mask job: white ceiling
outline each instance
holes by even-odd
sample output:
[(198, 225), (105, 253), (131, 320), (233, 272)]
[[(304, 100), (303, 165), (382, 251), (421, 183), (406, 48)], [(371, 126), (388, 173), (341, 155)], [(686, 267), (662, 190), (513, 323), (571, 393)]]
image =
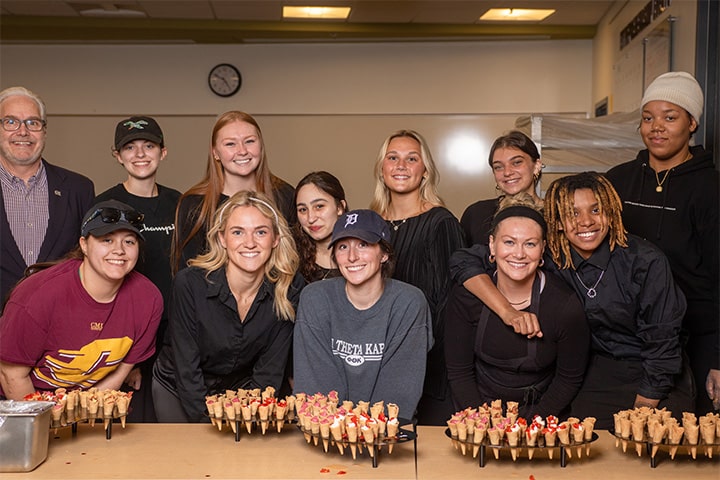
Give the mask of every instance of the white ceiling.
[[(405, 0), (386, 1), (376, 0), (327, 0), (323, 1), (291, 0), (136, 0), (116, 1), (2, 0), (0, 4), (0, 40), (9, 43), (85, 42), (104, 43), (220, 43), (330, 41), (385, 41), (550, 38), (592, 38), (596, 26), (614, 2), (598, 0), (446, 0), (425, 1)], [(282, 5), (349, 5), (352, 9), (347, 21), (312, 21), (282, 20)], [(491, 7), (516, 8), (554, 8), (556, 12), (543, 21), (514, 23), (480, 22), (478, 18)], [(120, 16), (86, 17), (79, 12), (89, 9), (100, 9), (106, 12), (131, 10), (144, 13), (142, 17), (129, 18)]]

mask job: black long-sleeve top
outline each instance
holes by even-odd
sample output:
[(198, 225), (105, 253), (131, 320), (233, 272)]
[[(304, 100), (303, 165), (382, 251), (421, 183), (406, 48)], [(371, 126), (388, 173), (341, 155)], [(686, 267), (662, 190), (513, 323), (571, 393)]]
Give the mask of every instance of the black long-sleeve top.
[(467, 207), (463, 213), (460, 222), (467, 244), (472, 245), (476, 243), (487, 244), (494, 216), (498, 209), (499, 205), (499, 198), (493, 198), (476, 202)]
[(391, 243), (396, 256), (393, 278), (411, 284), (423, 291), (430, 307), (435, 343), (428, 356), (424, 393), (436, 399), (444, 399), (447, 393), (448, 383), (443, 350), (444, 346), (443, 340), (444, 336), (443, 313), (449, 292), (453, 284), (450, 278), (448, 265), (451, 253), (466, 245), (460, 224), (451, 212), (445, 207), (434, 207), (426, 212), (406, 220), (399, 224), (388, 221), (391, 233)]
[(582, 306), (575, 293), (556, 276), (544, 274), (542, 292), (538, 284), (541, 280), (537, 279), (530, 309), (537, 312), (544, 336), (530, 339), (517, 334), (477, 298), (462, 286), (457, 286), (452, 290), (445, 312), (445, 352), (451, 391), (458, 408), (473, 407), (499, 399), (521, 402), (521, 415), (557, 415), (568, 406), (580, 388), (585, 370), (590, 344), (589, 329)]
[[(236, 300), (229, 289), (224, 268), (213, 272), (206, 278), (206, 271), (194, 266), (179, 272), (175, 278), (170, 305), (169, 329), (166, 342), (155, 365), (153, 375), (163, 386), (178, 396), (189, 419), (199, 423), (204, 417), (206, 395), (223, 392), (227, 389), (272, 387), (280, 389), (292, 343), (293, 321), (279, 319), (273, 310), (274, 284), (265, 279), (252, 304), (244, 321), (240, 321)], [(290, 301), (296, 306), (303, 283), (302, 277), (297, 274), (288, 294)]]
[[(677, 283), (686, 295), (689, 307), (691, 303), (705, 304), (704, 312), (709, 314), (692, 320), (698, 324), (685, 325), (695, 333), (718, 330), (717, 316), (718, 308), (720, 275), (719, 270), (720, 234), (719, 230), (720, 174), (714, 167), (713, 154), (704, 150), (702, 146), (692, 146), (691, 151), (693, 158), (669, 170), (656, 172), (650, 167), (648, 150), (640, 151), (636, 159), (613, 168), (606, 174), (623, 201), (623, 223), (630, 232), (653, 243), (667, 256)], [(661, 192), (656, 191), (656, 175), (666, 181)]]
[[(639, 394), (652, 399), (663, 399), (674, 385), (673, 376), (681, 371), (682, 353), (680, 330), (686, 306), (685, 298), (674, 282), (667, 259), (657, 247), (633, 235), (628, 235), (628, 248), (617, 247), (611, 253), (607, 238), (586, 261), (572, 249), (573, 261), (577, 269), (558, 269), (550, 256), (546, 254), (543, 268), (554, 272), (573, 288), (583, 304), (590, 328), (592, 352), (620, 359), (635, 359), (643, 363), (643, 376), (640, 380)], [(474, 276), (492, 271), (487, 260), (488, 248), (482, 245), (458, 251), (451, 258), (451, 274), (459, 284)], [(597, 295), (593, 298), (588, 297), (588, 289), (597, 283), (602, 271), (604, 275), (595, 288)], [(580, 278), (587, 288), (580, 284)]]
[[(178, 220), (175, 233), (182, 242), (188, 237), (197, 219), (204, 197), (200, 195), (188, 195), (179, 202), (178, 209)], [(279, 212), (287, 221), (290, 226), (297, 222), (297, 214), (294, 202), (294, 188), (286, 182), (276, 177), (276, 186), (273, 190)], [(189, 260), (207, 251), (207, 229), (203, 226), (188, 242), (183, 249), (179, 269), (186, 268)], [(219, 208), (229, 197), (222, 193), (218, 199), (217, 207)]]
[[(606, 176), (612, 183), (623, 202), (623, 223), (630, 232), (648, 240), (660, 248), (668, 258), (676, 282), (686, 296), (687, 308), (683, 326), (692, 335), (715, 335), (714, 350), (703, 353), (710, 361), (713, 368), (720, 368), (720, 323), (717, 318), (720, 307), (720, 229), (719, 209), (720, 203), (720, 174), (714, 165), (713, 153), (705, 150), (700, 146), (691, 146), (692, 159), (668, 170), (656, 172), (650, 167), (648, 150), (640, 151), (635, 160), (617, 166), (607, 172)], [(658, 193), (656, 176), (664, 180), (662, 191)]]

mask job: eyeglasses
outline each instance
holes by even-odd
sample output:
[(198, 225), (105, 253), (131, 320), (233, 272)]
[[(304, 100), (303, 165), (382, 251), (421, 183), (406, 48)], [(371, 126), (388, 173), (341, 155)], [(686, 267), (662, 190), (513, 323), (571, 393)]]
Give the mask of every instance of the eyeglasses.
[(102, 218), (103, 223), (117, 223), (124, 220), (133, 226), (139, 229), (143, 226), (144, 215), (141, 213), (134, 210), (127, 211), (111, 207), (106, 207), (95, 210), (93, 213), (83, 224), (80, 231), (84, 231), (85, 227), (93, 220), (99, 216)]
[(25, 124), (28, 131), (36, 132), (42, 130), (46, 125), (46, 121), (38, 118), (30, 118), (23, 120), (13, 117), (2, 117), (0, 121), (4, 130), (9, 131), (15, 131), (20, 130), (21, 124)]

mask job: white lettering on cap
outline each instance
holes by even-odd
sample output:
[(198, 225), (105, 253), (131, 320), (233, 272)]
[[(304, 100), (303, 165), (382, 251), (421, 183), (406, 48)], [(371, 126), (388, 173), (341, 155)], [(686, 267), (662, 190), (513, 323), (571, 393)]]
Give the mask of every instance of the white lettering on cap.
[(346, 228), (350, 225), (357, 223), (358, 218), (358, 214), (354, 213), (352, 214), (348, 214), (344, 228)]

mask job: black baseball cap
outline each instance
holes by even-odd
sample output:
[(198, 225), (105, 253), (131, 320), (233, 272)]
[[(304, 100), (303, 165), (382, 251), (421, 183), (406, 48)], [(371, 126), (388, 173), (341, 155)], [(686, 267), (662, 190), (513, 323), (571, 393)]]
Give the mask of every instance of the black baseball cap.
[(384, 219), (374, 211), (367, 209), (359, 209), (351, 211), (345, 213), (338, 218), (334, 226), (331, 241), (329, 247), (330, 249), (340, 239), (349, 237), (358, 238), (372, 244), (379, 243), (381, 240), (390, 241), (390, 231), (388, 226)]
[(145, 240), (141, 232), (143, 225), (144, 215), (128, 205), (116, 200), (108, 200), (96, 204), (85, 215), (81, 228), (81, 236), (86, 238), (90, 235), (99, 237), (118, 230), (129, 230), (136, 234), (140, 239)]
[(142, 116), (133, 116), (119, 122), (116, 127), (114, 147), (118, 150), (128, 143), (139, 139), (148, 140), (158, 144), (164, 148), (164, 138), (162, 130), (157, 123), (152, 117)]

